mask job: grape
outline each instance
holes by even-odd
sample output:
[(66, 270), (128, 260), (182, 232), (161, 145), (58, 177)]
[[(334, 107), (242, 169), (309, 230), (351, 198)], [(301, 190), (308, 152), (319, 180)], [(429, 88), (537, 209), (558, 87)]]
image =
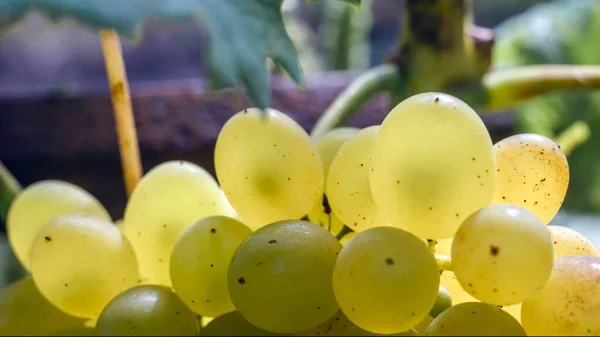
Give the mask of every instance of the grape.
[(309, 221), (322, 227), (326, 229), (335, 235), (339, 234), (344, 226), (344, 224), (332, 211), (328, 201), (328, 198), (323, 194), (319, 202), (310, 211), (307, 216)]
[(169, 262), (171, 252), (176, 241), (184, 230), (194, 222), (205, 217), (224, 214), (227, 210), (219, 188), (213, 177), (202, 168), (192, 163), (181, 161), (171, 161), (159, 165), (147, 173), (136, 187), (127, 204), (124, 220), (124, 229), (126, 237), (130, 240), (136, 251), (140, 265), (140, 272), (149, 283), (157, 284), (170, 285)]
[(66, 314), (59, 310), (45, 299), (36, 288), (32, 279), (28, 277), (15, 282), (0, 290), (0, 335), (4, 336), (17, 335), (51, 335), (63, 330), (83, 324), (83, 320)]
[(186, 229), (174, 246), (170, 262), (170, 272), (173, 289), (186, 304), (197, 314), (215, 317), (235, 309), (231, 301), (227, 287), (227, 273), (230, 261), (234, 253), (239, 246), (252, 232), (248, 227), (236, 220), (222, 216), (214, 216), (200, 220)]
[(55, 217), (71, 213), (86, 213), (100, 216), (110, 220), (109, 214), (96, 198), (81, 188), (68, 182), (52, 180), (45, 180), (31, 185), (22, 191), (15, 199), (9, 209), (7, 220), (7, 230), (9, 242), (16, 256), (25, 269), (30, 270), (31, 266), (30, 259), (31, 246), (40, 228)]
[(392, 225), (406, 230), (422, 238), (441, 239), (452, 237), (463, 220), (473, 212), (489, 204), (495, 190), (495, 158), (491, 138), (485, 126), (476, 112), (463, 102), (454, 97), (439, 93), (426, 93), (413, 96), (403, 101), (390, 112), (381, 125), (372, 150), (370, 181), (374, 200), (382, 213)]
[(600, 252), (594, 243), (593, 243), (583, 235), (572, 229), (561, 226), (547, 226), (554, 244), (554, 258), (557, 259), (561, 257), (575, 255), (584, 255), (600, 257)]
[(181, 300), (178, 296), (165, 286), (155, 285), (143, 285), (125, 291), (110, 301), (98, 319), (95, 329), (96, 335), (105, 336), (127, 335), (132, 336), (196, 336), (199, 330), (197, 317)]
[(373, 198), (369, 182), (369, 161), (371, 151), (379, 126), (372, 126), (362, 130), (342, 145), (332, 161), (326, 186), (326, 190), (333, 213), (352, 229), (358, 232), (377, 226), (386, 225), (386, 220), (382, 218)]
[(450, 292), (440, 284), (438, 295), (434, 304), (432, 308), (429, 313), (429, 316), (436, 317), (440, 314), (445, 310), (452, 306), (452, 300)]
[(476, 212), (466, 219), (457, 232), (452, 245), (452, 268), (461, 286), (474, 297), (484, 302), (496, 305), (509, 305), (518, 303), (533, 296), (544, 286), (550, 275), (553, 263), (553, 250), (550, 235), (545, 225), (533, 213), (519, 206), (503, 204), (489, 205)]
[(79, 326), (63, 330), (53, 335), (54, 336), (94, 336), (94, 328), (88, 326), (82, 325)]
[(436, 262), (423, 241), (406, 231), (392, 227), (375, 227), (359, 233), (344, 246), (336, 262), (333, 277), (334, 292), (341, 309), (352, 322), (363, 329), (379, 334), (392, 334), (408, 330), (425, 318), (435, 302), (439, 287), (439, 274)]
[(243, 318), (239, 312), (233, 311), (215, 318), (208, 323), (201, 331), (201, 336), (284, 336), (282, 335), (267, 331), (259, 328), (253, 325)]
[(418, 335), (423, 335), (425, 331), (434, 318), (429, 315), (427, 315), (423, 320), (413, 327), (413, 329), (417, 331)]
[(542, 291), (533, 298), (523, 302), (521, 316), (523, 325), (528, 335), (569, 335), (578, 336), (589, 335), (596, 336), (600, 335), (600, 258), (587, 256), (566, 256), (556, 260), (550, 279)]
[(289, 219), (298, 219), (306, 215), (320, 198), (323, 188), (323, 169), (317, 149), (306, 132), (294, 121), (281, 112), (271, 109), (263, 111), (256, 109), (246, 109), (231, 118), (223, 127), (217, 139), (214, 158), (217, 177), (230, 202), (242, 218), (248, 221), (248, 225), (255, 229), (272, 222)]
[(429, 326), (423, 335), (430, 336), (525, 336), (525, 332), (522, 327), (512, 316), (500, 309), (489, 304), (478, 302), (467, 302), (453, 306), (439, 315)]
[(238, 249), (231, 262), (228, 273), (228, 286), (232, 301), (238, 311), (251, 323), (262, 329), (279, 333), (294, 333), (308, 330), (326, 321), (339, 309), (334, 296), (331, 279), (336, 258), (342, 245), (325, 229), (309, 222), (289, 220), (274, 223), (261, 228), (249, 236)]
[(70, 315), (86, 318), (95, 318), (112, 298), (121, 292), (136, 285), (138, 281), (138, 269), (136, 257), (132, 247), (114, 224), (101, 217), (84, 214), (70, 214), (57, 217), (42, 227), (33, 243), (31, 251), (31, 271), (34, 282), (41, 293), (54, 305)]
[(371, 336), (371, 333), (360, 328), (350, 321), (346, 315), (339, 309), (336, 314), (324, 323), (308, 331), (296, 334), (298, 336)]
[(492, 203), (507, 203), (517, 205), (525, 208), (532, 212), (546, 224), (550, 222), (559, 210), (565, 197), (569, 181), (569, 169), (567, 160), (557, 144), (544, 136), (532, 134), (518, 134), (502, 140), (494, 146), (497, 160), (497, 187)]
[(348, 233), (341, 238), (340, 243), (344, 246), (358, 233), (354, 232), (351, 232), (349, 233)]

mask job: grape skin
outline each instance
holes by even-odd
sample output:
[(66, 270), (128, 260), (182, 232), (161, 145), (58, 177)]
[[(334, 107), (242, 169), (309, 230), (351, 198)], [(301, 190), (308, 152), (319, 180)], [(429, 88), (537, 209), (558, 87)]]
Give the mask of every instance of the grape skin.
[(322, 324), (308, 331), (296, 334), (296, 336), (371, 336), (371, 333), (360, 328), (350, 321), (346, 315), (339, 309), (338, 312), (328, 320)]
[(583, 235), (572, 229), (561, 226), (547, 226), (554, 244), (554, 258), (557, 259), (561, 257), (575, 255), (584, 255), (600, 257), (600, 252), (594, 243), (593, 243)]

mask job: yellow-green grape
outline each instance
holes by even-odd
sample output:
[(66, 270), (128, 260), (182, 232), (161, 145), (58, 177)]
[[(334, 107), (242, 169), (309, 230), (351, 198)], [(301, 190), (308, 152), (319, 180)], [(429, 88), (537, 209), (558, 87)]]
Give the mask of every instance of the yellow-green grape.
[(70, 214), (57, 217), (42, 227), (33, 243), (31, 251), (31, 271), (34, 282), (41, 293), (54, 305), (65, 312), (74, 316), (86, 318), (96, 318), (112, 298), (123, 291), (136, 285), (139, 277), (136, 256), (132, 247), (114, 224), (101, 217), (84, 214)]
[(523, 302), (521, 316), (523, 325), (528, 335), (593, 336), (600, 336), (600, 258), (588, 256), (566, 256), (556, 260), (550, 279), (541, 292), (533, 298)]
[(328, 320), (320, 325), (314, 328), (304, 332), (296, 334), (298, 336), (372, 336), (373, 334), (360, 328), (350, 321), (346, 315), (339, 309), (338, 312)]
[(434, 318), (429, 315), (427, 315), (423, 320), (413, 327), (413, 329), (417, 331), (418, 335), (423, 335), (425, 331)]
[(323, 194), (320, 200), (311, 210), (307, 215), (309, 221), (322, 227), (326, 229), (335, 235), (339, 234), (344, 226), (344, 224), (332, 211), (327, 197)]
[(15, 282), (0, 290), (0, 336), (48, 335), (52, 335), (69, 328), (83, 325), (83, 320), (78, 318), (73, 317), (62, 312), (45, 299), (39, 292), (31, 278), (28, 277)]
[(355, 231), (360, 232), (372, 227), (386, 225), (386, 220), (382, 218), (379, 210), (373, 198), (369, 181), (369, 163), (371, 151), (380, 126), (372, 126), (362, 130), (342, 145), (335, 156), (330, 167), (328, 179), (326, 183), (326, 191), (333, 213), (339, 218), (350, 228)]
[(198, 220), (210, 216), (224, 214), (226, 207), (218, 185), (213, 177), (204, 169), (192, 163), (181, 161), (171, 161), (159, 165), (147, 173), (138, 184), (127, 203), (124, 220), (124, 228), (125, 234), (134, 247), (138, 256), (140, 267), (140, 273), (152, 284), (170, 285), (169, 268), (169, 261), (174, 244), (184, 230)]
[(201, 316), (200, 318), (200, 322), (201, 328), (203, 328), (207, 326), (213, 319), (214, 321), (214, 317)]
[(289, 220), (274, 223), (261, 228), (250, 235), (238, 249), (231, 261), (228, 273), (228, 286), (232, 302), (238, 311), (251, 323), (263, 329), (278, 333), (295, 333), (308, 330), (325, 322), (339, 309), (332, 288), (331, 279), (335, 262), (342, 246), (331, 233), (321, 227), (306, 221)]
[(171, 256), (170, 265), (170, 272), (173, 289), (182, 300), (197, 314), (213, 317), (235, 310), (230, 298), (227, 286), (227, 272), (232, 257), (238, 247), (253, 231), (239, 221), (223, 216), (213, 216), (200, 220), (186, 229), (176, 243)]
[(430, 336), (526, 336), (525, 332), (523, 328), (512, 316), (500, 309), (489, 304), (478, 302), (467, 302), (453, 306), (439, 315), (429, 326), (423, 335)]
[(520, 303), (516, 304), (508, 306), (502, 306), (501, 309), (506, 312), (508, 313), (520, 323), (521, 321), (521, 311), (522, 305), (523, 304)]
[(435, 302), (438, 292), (440, 279), (436, 261), (422, 240), (410, 233), (394, 227), (375, 227), (359, 233), (346, 244), (340, 253), (335, 266), (333, 277), (333, 286), (336, 298), (342, 310), (352, 322), (363, 329), (379, 334), (392, 334), (408, 330), (425, 318)]
[(413, 96), (403, 101), (390, 112), (381, 125), (373, 147), (370, 176), (371, 188), (376, 204), (392, 226), (400, 227), (424, 239), (442, 239), (452, 237), (463, 220), (475, 211), (490, 204), (495, 188), (495, 158), (491, 138), (485, 126), (475, 111), (457, 98), (442, 93), (425, 93)]
[(143, 285), (128, 290), (120, 294), (110, 301), (99, 316), (95, 329), (96, 335), (103, 336), (196, 336), (199, 331), (197, 316), (182, 302), (180, 298), (167, 287), (158, 285)]
[(554, 258), (557, 259), (561, 257), (575, 255), (583, 255), (600, 257), (600, 252), (597, 246), (582, 234), (572, 229), (561, 226), (547, 226), (554, 244)]
[(263, 111), (256, 109), (247, 109), (233, 116), (223, 127), (217, 139), (215, 150), (215, 167), (218, 180), (228, 199), (242, 218), (248, 221), (248, 225), (256, 229), (272, 222), (289, 219), (299, 219), (306, 215), (320, 198), (323, 190), (323, 170), (319, 154), (307, 133), (293, 120), (281, 112), (271, 109)]
[(81, 188), (68, 182), (53, 180), (47, 180), (38, 182), (24, 189), (12, 203), (8, 213), (7, 222), (7, 231), (9, 242), (17, 258), (28, 271), (31, 267), (30, 258), (30, 252), (31, 246), (40, 228), (55, 217), (66, 214), (75, 213), (83, 213), (97, 215), (111, 220), (109, 214), (96, 198)]
[(503, 139), (494, 146), (496, 154), (497, 166), (497, 177), (496, 190), (492, 203), (507, 203), (517, 205), (525, 208), (532, 212), (546, 224), (552, 220), (562, 205), (569, 183), (569, 169), (566, 157), (557, 144), (544, 136), (533, 134), (519, 134)]
[(440, 314), (447, 309), (452, 306), (452, 300), (450, 292), (444, 287), (440, 284), (438, 295), (434, 304), (432, 308), (429, 312), (429, 316), (436, 317)]
[(553, 262), (553, 249), (550, 235), (545, 225), (531, 212), (521, 207), (507, 204), (498, 204), (485, 207), (471, 215), (458, 229), (452, 245), (452, 267), (457, 279), (463, 288), (474, 297), (484, 302), (496, 305), (510, 305), (519, 303), (535, 295), (546, 283), (551, 273)]
[(200, 335), (203, 336), (283, 336), (283, 335), (264, 330), (257, 327), (248, 322), (239, 312), (233, 311), (215, 318), (208, 323), (201, 331)]
[(350, 232), (345, 235), (340, 239), (340, 243), (344, 246), (355, 236), (356, 236), (357, 232)]

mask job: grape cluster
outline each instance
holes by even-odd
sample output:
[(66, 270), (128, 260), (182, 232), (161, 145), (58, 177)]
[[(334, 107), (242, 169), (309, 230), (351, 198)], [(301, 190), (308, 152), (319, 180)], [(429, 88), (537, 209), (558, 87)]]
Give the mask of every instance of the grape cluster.
[(0, 335), (212, 335), (231, 336), (312, 335), (393, 336), (434, 335), (600, 335), (600, 252), (586, 237), (568, 228), (547, 225), (560, 209), (569, 181), (568, 163), (560, 148), (549, 138), (532, 134), (517, 134), (494, 144), (480, 118), (466, 103), (443, 93), (424, 93), (409, 98), (391, 110), (382, 124), (361, 129), (341, 127), (313, 140), (296, 122), (277, 110), (246, 109), (233, 116), (222, 128), (215, 147), (216, 179), (199, 166), (183, 161), (164, 162), (147, 173), (129, 198), (123, 219), (113, 222), (102, 205), (90, 193), (63, 181), (43, 181), (27, 187), (12, 204), (7, 221), (9, 239), (16, 256), (30, 275), (0, 291)]

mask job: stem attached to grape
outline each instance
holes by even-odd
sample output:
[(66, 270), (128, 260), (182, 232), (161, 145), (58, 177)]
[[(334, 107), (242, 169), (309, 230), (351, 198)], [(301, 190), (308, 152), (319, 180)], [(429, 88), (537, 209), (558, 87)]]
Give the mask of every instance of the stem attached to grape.
[(428, 247), (430, 251), (432, 254), (436, 254), (436, 246), (438, 242), (437, 240), (428, 239), (427, 241)]
[(340, 240), (346, 235), (352, 232), (352, 229), (344, 225), (344, 226), (341, 230), (337, 235), (336, 237), (339, 241)]
[(21, 186), (18, 182), (5, 166), (0, 162), (0, 219), (5, 223), (7, 217), (9, 208), (11, 203), (16, 197), (21, 190)]
[(554, 137), (554, 141), (560, 146), (563, 153), (568, 156), (579, 146), (584, 143), (589, 139), (590, 135), (590, 127), (586, 122), (582, 121), (577, 121), (572, 124), (565, 130), (561, 132), (558, 136)]
[(451, 262), (451, 258), (448, 256), (443, 255), (439, 254), (434, 254), (440, 272), (445, 271), (452, 271)]
[(105, 61), (106, 68), (108, 75), (110, 85), (114, 111), (123, 171), (127, 194), (130, 195), (141, 178), (142, 174), (142, 169), (138, 143), (131, 103), (129, 88), (118, 34), (113, 30), (101, 30), (100, 33)]

